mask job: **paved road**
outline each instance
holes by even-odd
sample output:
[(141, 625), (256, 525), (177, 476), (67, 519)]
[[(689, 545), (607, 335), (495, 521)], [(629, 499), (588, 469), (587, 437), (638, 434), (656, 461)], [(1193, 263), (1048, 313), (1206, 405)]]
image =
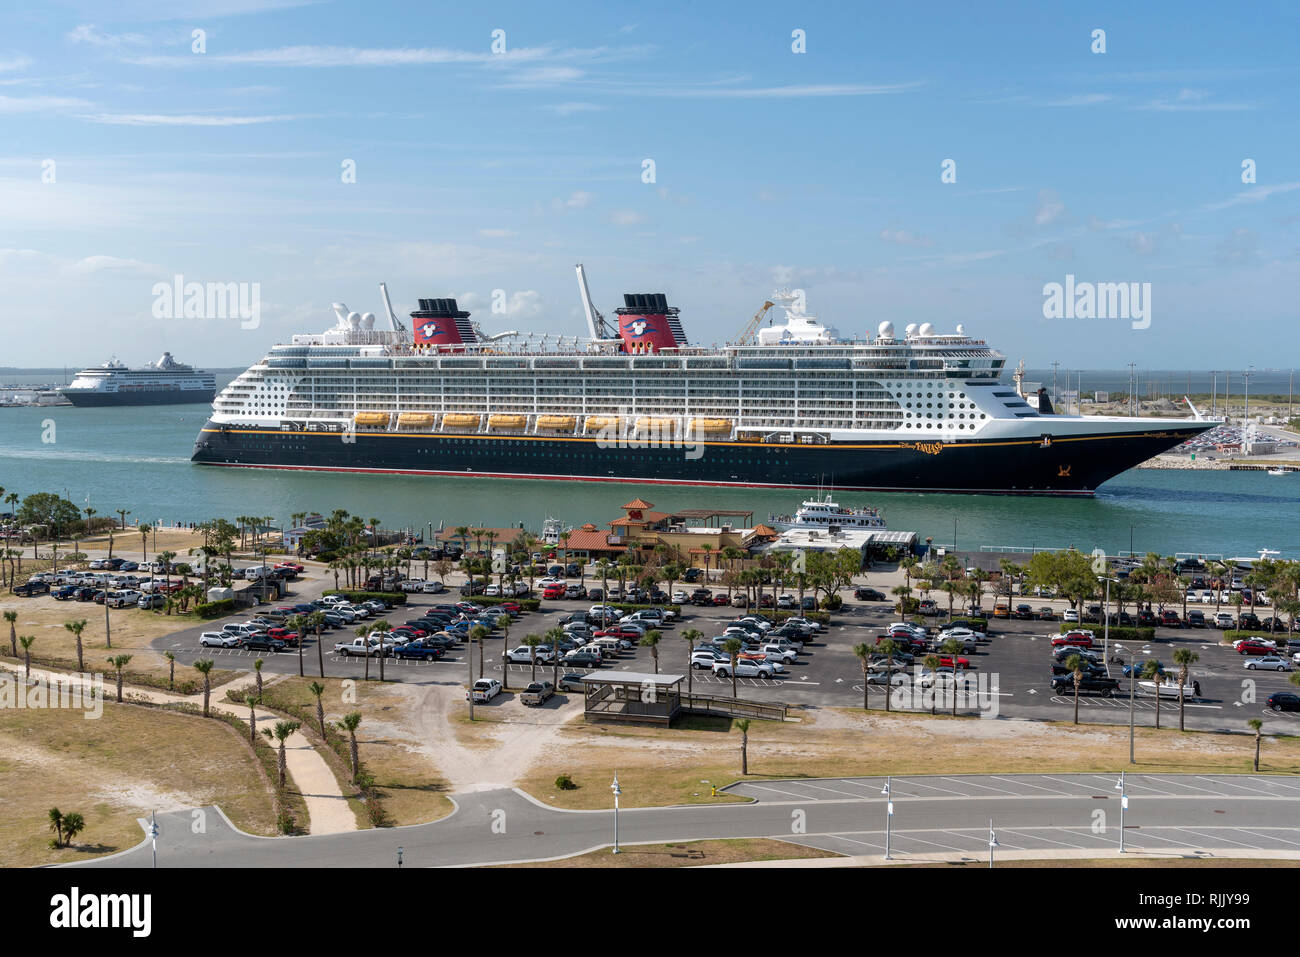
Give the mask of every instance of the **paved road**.
[[(294, 867), (395, 866), (399, 844), (407, 866), (449, 866), (517, 862), (567, 856), (610, 845), (613, 833), (613, 811), (563, 811), (545, 806), (512, 789), (457, 795), (454, 815), (432, 824), (313, 837), (259, 838), (239, 833), (213, 808), (159, 816), (158, 863), (159, 867), (289, 866)], [(894, 814), (891, 841), (893, 856), (941, 853), (956, 859), (986, 856), (988, 822), (993, 818), (1002, 852), (1036, 849), (1117, 853), (1120, 802), (1113, 775), (1071, 775), (921, 776), (892, 779)], [(754, 803), (623, 810), (619, 814), (620, 838), (625, 843), (655, 843), (716, 838), (763, 837), (787, 840), (849, 854), (883, 853), (885, 808), (881, 778), (743, 782), (732, 789), (754, 799)], [(1130, 802), (1124, 821), (1127, 848), (1167, 854), (1209, 852), (1248, 857), (1255, 851), (1282, 851), (1300, 856), (1300, 780), (1268, 776), (1130, 775), (1126, 781)], [(151, 867), (148, 842), (127, 852), (79, 866)]]

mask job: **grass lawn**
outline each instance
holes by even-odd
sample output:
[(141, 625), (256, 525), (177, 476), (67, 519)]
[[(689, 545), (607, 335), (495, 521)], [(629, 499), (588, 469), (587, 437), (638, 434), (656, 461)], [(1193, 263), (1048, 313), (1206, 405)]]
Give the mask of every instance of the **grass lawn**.
[(640, 845), (622, 845), (617, 856), (610, 848), (556, 861), (508, 866), (531, 868), (606, 867), (642, 868), (683, 867), (746, 862), (838, 857), (843, 856), (828, 851), (770, 839), (720, 839), (668, 844)]
[[(166, 691), (169, 663), (149, 646), (154, 638), (197, 625), (201, 620), (191, 615), (171, 615), (135, 608), (109, 609), (112, 649), (107, 647), (103, 606), (88, 602), (60, 602), (47, 595), (28, 599), (9, 596), (0, 600), (0, 611), (17, 611), (17, 635), (37, 637), (31, 648), (33, 667), (47, 667), (57, 670), (76, 671), (76, 637), (64, 627), (66, 622), (84, 619), (87, 623), (82, 637), (86, 667), (91, 671), (108, 672), (107, 657), (127, 653), (133, 657), (127, 668), (127, 684), (138, 683)], [(201, 689), (201, 678), (195, 670), (178, 664), (176, 668), (177, 693), (189, 693)], [(0, 619), (0, 657), (22, 663), (21, 644), (17, 659), (11, 655), (8, 623)], [(213, 686), (234, 679), (240, 672), (214, 669), (211, 673)], [(194, 688), (185, 688), (185, 682), (193, 683)]]
[[(237, 826), (253, 834), (274, 834), (273, 796), (246, 741), (224, 723), (108, 700), (99, 719), (87, 721), (83, 712), (70, 709), (0, 710), (0, 790), (5, 811), (0, 816), (0, 866), (28, 866), (67, 862), (135, 847), (143, 837), (136, 820), (152, 811), (218, 803)], [(56, 806), (65, 812), (81, 812), (88, 824), (72, 849), (49, 850), (48, 809)]]
[[(749, 730), (749, 780), (881, 775), (1076, 772), (1110, 772), (1127, 768), (1137, 773), (1252, 773), (1253, 736), (1138, 728), (1136, 738), (1137, 766), (1128, 766), (1128, 729), (1115, 726), (1057, 724), (889, 714), (848, 709), (809, 709), (799, 723), (753, 722)], [(561, 748), (519, 782), (523, 790), (552, 805), (576, 810), (608, 807), (608, 785), (616, 769), (623, 789), (623, 806), (640, 807), (742, 800), (725, 794), (713, 796), (712, 787), (740, 781), (740, 735), (725, 719), (695, 720), (691, 725), (669, 729), (570, 723), (558, 731)], [(1264, 738), (1260, 773), (1300, 773), (1300, 738)], [(553, 783), (561, 772), (569, 775), (579, 788), (562, 792)]]
[[(316, 680), (328, 689), (322, 696), (328, 727), (353, 710), (363, 715), (358, 731), (359, 758), (363, 768), (373, 774), (391, 825), (419, 824), (447, 816), (454, 808), (446, 793), (446, 784), (428, 758), (414, 749), (405, 737), (387, 722), (407, 701), (386, 684), (342, 679), (293, 676), (268, 685), (264, 699), (266, 707), (289, 712), (304, 723), (306, 732), (335, 770), (345, 794), (350, 793), (350, 761), (347, 756), (346, 732), (331, 731), (331, 740), (345, 743), (339, 751), (321, 745), (315, 709), (317, 700), (308, 687)], [(358, 805), (358, 821), (367, 821), (364, 809)]]

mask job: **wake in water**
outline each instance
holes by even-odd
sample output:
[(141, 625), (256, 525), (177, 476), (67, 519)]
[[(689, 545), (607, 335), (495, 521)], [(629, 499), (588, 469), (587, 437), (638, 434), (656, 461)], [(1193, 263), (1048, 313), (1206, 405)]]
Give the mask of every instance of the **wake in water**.
[(190, 463), (189, 457), (175, 456), (143, 456), (105, 452), (93, 452), (64, 450), (55, 448), (43, 449), (0, 447), (0, 462), (9, 459), (117, 464), (172, 465)]

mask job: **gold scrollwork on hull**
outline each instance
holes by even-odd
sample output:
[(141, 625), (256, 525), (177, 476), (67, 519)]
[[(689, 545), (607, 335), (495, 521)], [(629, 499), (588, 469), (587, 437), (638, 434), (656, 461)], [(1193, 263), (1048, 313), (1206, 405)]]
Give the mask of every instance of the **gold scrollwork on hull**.
[(942, 443), (901, 443), (900, 448), (918, 451), (930, 455), (936, 455), (940, 453), (943, 447)]
[(1070, 474), (1072, 466), (1070, 465), (1060, 465), (1058, 468), (1058, 478), (1066, 478), (1071, 477)]

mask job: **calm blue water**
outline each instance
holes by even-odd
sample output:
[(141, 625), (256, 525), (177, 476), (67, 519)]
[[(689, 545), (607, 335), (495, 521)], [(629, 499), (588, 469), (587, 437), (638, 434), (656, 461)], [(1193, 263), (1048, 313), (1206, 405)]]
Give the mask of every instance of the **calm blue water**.
[[(23, 494), (39, 491), (65, 492), (80, 507), (88, 502), (101, 514), (130, 508), (132, 521), (186, 522), (245, 514), (271, 515), (284, 522), (293, 512), (344, 509), (393, 527), (475, 524), (499, 527), (521, 522), (536, 530), (548, 515), (576, 525), (589, 521), (601, 526), (620, 515), (619, 506), (639, 494), (662, 510), (711, 507), (752, 510), (757, 521), (798, 507), (798, 491), (744, 490), (462, 478), (346, 475), (201, 467), (188, 462), (195, 436), (206, 418), (207, 405), (108, 409), (0, 409), (0, 487)], [(904, 494), (841, 495), (843, 504), (873, 504), (883, 507), (890, 526), (949, 544), (957, 519), (957, 545), (964, 549), (985, 545), (1102, 548), (1113, 554), (1133, 546), (1137, 551), (1192, 552), (1250, 555), (1265, 546), (1300, 559), (1300, 474), (1278, 479), (1261, 472), (1200, 472), (1132, 470), (1104, 485), (1092, 500)], [(53, 422), (55, 442), (42, 443), (43, 422)]]

